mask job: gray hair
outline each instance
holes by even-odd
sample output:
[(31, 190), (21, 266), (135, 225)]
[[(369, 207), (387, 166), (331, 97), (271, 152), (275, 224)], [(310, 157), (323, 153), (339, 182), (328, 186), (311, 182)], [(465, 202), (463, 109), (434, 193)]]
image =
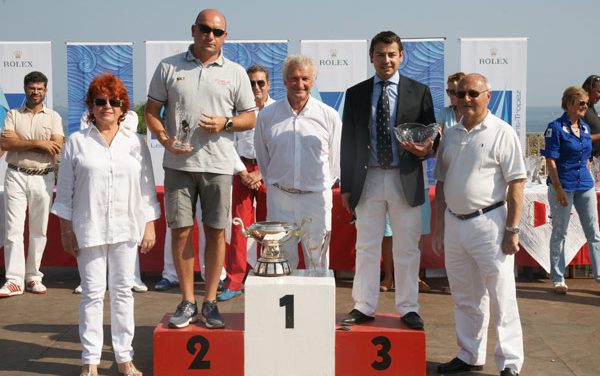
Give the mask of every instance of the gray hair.
[(289, 70), (293, 68), (300, 67), (307, 67), (312, 69), (313, 75), (313, 79), (316, 79), (317, 73), (317, 69), (314, 62), (313, 58), (309, 56), (305, 55), (289, 55), (285, 60), (283, 64), (282, 72), (283, 80), (286, 81)]

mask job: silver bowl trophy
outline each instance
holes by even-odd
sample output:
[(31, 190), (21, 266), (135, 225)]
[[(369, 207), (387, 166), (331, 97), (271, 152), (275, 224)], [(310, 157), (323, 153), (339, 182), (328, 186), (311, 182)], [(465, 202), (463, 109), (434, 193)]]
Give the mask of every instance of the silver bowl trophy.
[(312, 220), (305, 218), (299, 226), (295, 224), (281, 221), (267, 221), (257, 222), (253, 224), (246, 230), (241, 219), (236, 217), (232, 221), (233, 225), (238, 225), (242, 227), (241, 232), (244, 237), (248, 238), (252, 238), (262, 245), (261, 254), (254, 269), (255, 274), (259, 276), (282, 276), (289, 275), (291, 271), (289, 264), (280, 246), (294, 236), (299, 237), (302, 233), (302, 226)]
[(177, 102), (176, 107), (176, 112), (175, 116), (177, 129), (176, 132), (175, 142), (173, 144), (174, 147), (180, 149), (187, 149), (191, 148), (191, 139), (194, 132), (197, 127), (198, 127), (196, 119), (186, 114), (183, 107), (185, 107), (179, 102)]
[(437, 123), (433, 123), (426, 125), (419, 123), (404, 123), (399, 125), (395, 129), (395, 134), (399, 142), (407, 141), (415, 144), (421, 146), (425, 145), (431, 140), (433, 141), (437, 135), (439, 130), (439, 126)]

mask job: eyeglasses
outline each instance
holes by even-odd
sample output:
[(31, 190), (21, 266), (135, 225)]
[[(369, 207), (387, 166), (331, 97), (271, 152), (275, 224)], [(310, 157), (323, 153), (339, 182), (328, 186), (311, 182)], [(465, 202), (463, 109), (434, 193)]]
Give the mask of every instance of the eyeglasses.
[(201, 33), (207, 34), (212, 32), (215, 37), (220, 37), (224, 35), (225, 34), (225, 30), (216, 28), (212, 28), (205, 24), (196, 24), (198, 28)]
[(587, 107), (588, 105), (589, 104), (585, 101), (582, 100), (578, 102), (577, 103), (579, 107), (585, 107), (583, 106)]
[(111, 107), (121, 107), (123, 102), (123, 100), (111, 99), (108, 100), (104, 98), (97, 98), (95, 99), (94, 100), (94, 104), (97, 106), (101, 107), (106, 106), (107, 102), (109, 103)]
[(266, 81), (262, 80), (256, 80), (258, 81), (250, 80), (251, 85), (252, 87), (259, 86), (257, 87), (262, 88), (266, 85)]
[(43, 92), (47, 89), (44, 87), (31, 87), (29, 86), (24, 89), (28, 92)]
[(452, 96), (456, 96), (456, 92), (457, 94), (456, 90), (452, 89), (446, 89), (446, 91), (447, 95)]
[(480, 92), (475, 90), (461, 91), (456, 91), (456, 97), (460, 99), (462, 99), (466, 97), (467, 95), (471, 98), (476, 98), (481, 94), (485, 92), (490, 91), (486, 89), (486, 90)]

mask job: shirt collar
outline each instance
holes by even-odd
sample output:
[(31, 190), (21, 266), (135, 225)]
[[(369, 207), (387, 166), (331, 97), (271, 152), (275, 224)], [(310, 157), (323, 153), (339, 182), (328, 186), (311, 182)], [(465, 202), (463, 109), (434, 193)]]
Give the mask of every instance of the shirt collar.
[[(190, 44), (186, 53), (185, 58), (188, 62), (194, 61), (200, 65), (204, 66), (194, 55), (192, 51), (193, 49), (194, 44)], [(223, 54), (223, 52), (221, 49), (219, 56), (215, 61), (211, 62), (208, 66), (213, 65), (223, 66), (225, 61)]]
[[(475, 125), (471, 130), (472, 131), (474, 130), (485, 129), (491, 126), (494, 123), (491, 121), (491, 117), (494, 116), (488, 109), (487, 114), (481, 123)], [(463, 118), (461, 118), (460, 122), (456, 125), (457, 129), (461, 129), (466, 132), (468, 132), (467, 131), (463, 124)]]
[[(99, 136), (100, 135), (99, 131), (96, 126), (92, 123), (91, 122), (90, 126), (82, 130), (85, 136), (90, 136), (91, 131), (92, 132), (96, 132)], [(132, 137), (134, 133), (130, 131), (125, 128), (126, 127), (119, 126), (118, 132), (116, 133), (120, 133), (127, 137)]]
[[(24, 113), (29, 112), (33, 112), (25, 105), (23, 105), (20, 110), (20, 112)], [(42, 105), (42, 109), (39, 111), (37, 112), (42, 112), (47, 113), (49, 109), (43, 104)]]
[[(298, 115), (304, 113), (307, 111), (309, 111), (312, 106), (314, 102), (314, 101), (313, 97), (309, 95), (309, 98), (306, 104), (300, 112), (301, 113), (295, 114)], [(294, 114), (295, 113), (291, 106), (286, 96), (285, 100), (287, 104), (288, 110), (289, 108), (290, 113)]]
[[(398, 85), (400, 77), (400, 76), (398, 71), (396, 71), (393, 76), (388, 79), (387, 81), (393, 84)], [(376, 74), (375, 73), (374, 80), (374, 85), (376, 86), (379, 82), (384, 81)]]

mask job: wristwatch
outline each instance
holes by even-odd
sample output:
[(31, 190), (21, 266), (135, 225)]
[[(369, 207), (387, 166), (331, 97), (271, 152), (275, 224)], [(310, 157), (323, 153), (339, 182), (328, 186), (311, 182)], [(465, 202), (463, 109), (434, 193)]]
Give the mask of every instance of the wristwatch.
[(232, 118), (228, 117), (226, 117), (226, 122), (224, 128), (224, 130), (228, 132), (232, 130), (233, 126), (233, 122)]
[(520, 232), (520, 228), (518, 227), (511, 227), (507, 226), (506, 228), (505, 226), (505, 230), (509, 232), (511, 232), (515, 234), (519, 234)]

